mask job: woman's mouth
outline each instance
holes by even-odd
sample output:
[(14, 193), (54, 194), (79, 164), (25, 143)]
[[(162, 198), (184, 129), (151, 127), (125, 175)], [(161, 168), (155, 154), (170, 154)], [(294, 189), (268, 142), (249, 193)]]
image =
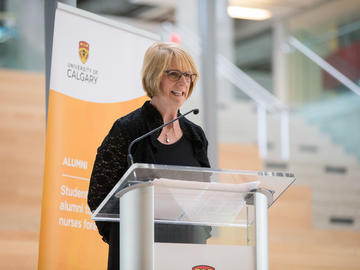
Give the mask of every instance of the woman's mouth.
[(183, 96), (184, 94), (184, 92), (175, 90), (173, 90), (170, 92), (176, 96)]

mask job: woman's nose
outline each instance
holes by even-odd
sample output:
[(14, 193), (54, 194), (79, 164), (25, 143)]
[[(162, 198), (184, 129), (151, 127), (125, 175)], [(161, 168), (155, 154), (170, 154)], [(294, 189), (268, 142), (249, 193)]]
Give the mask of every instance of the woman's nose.
[(184, 75), (183, 73), (181, 77), (180, 76), (179, 82), (186, 83), (187, 81), (187, 79)]

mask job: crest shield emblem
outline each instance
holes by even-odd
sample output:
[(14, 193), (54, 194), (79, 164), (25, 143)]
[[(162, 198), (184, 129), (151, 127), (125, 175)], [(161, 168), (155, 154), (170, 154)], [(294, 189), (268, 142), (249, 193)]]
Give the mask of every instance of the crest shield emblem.
[(199, 265), (192, 267), (192, 270), (215, 270), (215, 268), (207, 265)]
[(89, 54), (89, 45), (88, 43), (84, 41), (80, 41), (79, 44), (79, 53), (80, 59), (83, 64), (85, 64), (88, 58)]

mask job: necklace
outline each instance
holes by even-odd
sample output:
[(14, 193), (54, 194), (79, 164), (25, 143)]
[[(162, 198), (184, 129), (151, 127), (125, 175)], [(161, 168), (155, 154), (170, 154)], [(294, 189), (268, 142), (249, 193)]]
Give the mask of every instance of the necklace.
[(170, 143), (170, 139), (168, 138), (168, 134), (165, 134), (165, 139), (166, 143)]
[[(168, 145), (171, 141), (176, 141), (177, 139), (177, 133), (175, 127), (176, 126), (173, 126), (168, 129), (168, 130), (165, 134), (165, 141)], [(172, 139), (169, 138), (172, 137)]]

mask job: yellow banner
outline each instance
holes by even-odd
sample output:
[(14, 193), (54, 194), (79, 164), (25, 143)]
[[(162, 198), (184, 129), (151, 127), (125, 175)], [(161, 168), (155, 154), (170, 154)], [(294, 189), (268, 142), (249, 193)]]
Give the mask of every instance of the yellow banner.
[(108, 247), (103, 241), (90, 217), (91, 213), (87, 205), (88, 186), (97, 149), (112, 126), (115, 120), (141, 106), (146, 99), (141, 83), (140, 71), (145, 50), (154, 42), (153, 35), (127, 26), (121, 25), (91, 13), (59, 3), (55, 16), (52, 57), (46, 141), (45, 163), (38, 270), (53, 269), (106, 269)]
[(42, 208), (41, 231), (39, 258), (39, 269), (106, 269), (108, 246), (103, 243), (94, 223), (90, 218), (91, 213), (87, 205), (87, 193), (93, 164), (98, 147), (116, 119), (141, 106), (147, 97), (142, 97), (132, 100), (119, 103), (96, 103), (79, 100), (51, 90), (50, 92), (46, 144), (46, 156)]

